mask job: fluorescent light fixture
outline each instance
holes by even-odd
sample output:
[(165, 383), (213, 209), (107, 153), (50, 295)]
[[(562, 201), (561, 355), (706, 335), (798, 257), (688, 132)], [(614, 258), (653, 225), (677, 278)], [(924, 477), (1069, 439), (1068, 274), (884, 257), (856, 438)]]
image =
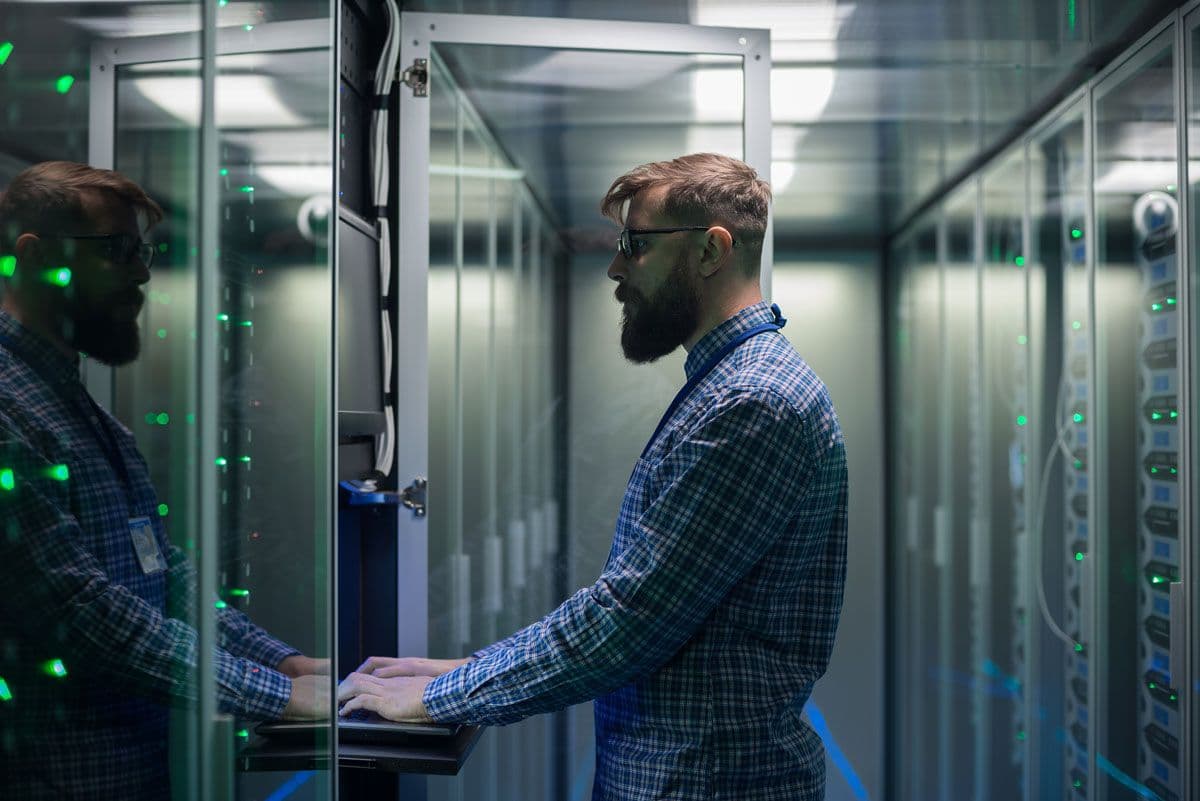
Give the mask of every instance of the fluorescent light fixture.
[(1095, 187), (1096, 194), (1140, 194), (1153, 190), (1165, 190), (1167, 186), (1176, 184), (1178, 179), (1177, 166), (1175, 161), (1116, 161), (1108, 163), (1107, 167), (1096, 180)]
[(298, 197), (304, 197), (322, 194), (332, 196), (333, 174), (330, 164), (305, 165), (301, 164), (256, 164), (254, 180), (263, 182), (287, 195)]
[(505, 81), (512, 84), (610, 90), (633, 90), (656, 82), (686, 67), (689, 63), (686, 56), (633, 53), (607, 53), (595, 51), (563, 50), (553, 52), (538, 62), (511, 72), (504, 76)]
[(690, 0), (690, 20), (696, 24), (722, 27), (771, 29), (772, 63), (804, 61), (832, 61), (836, 59), (836, 43), (841, 25), (856, 10), (853, 3), (839, 3), (834, 0), (809, 0), (799, 3), (789, 0)]
[[(219, 128), (280, 128), (305, 126), (311, 123), (292, 112), (280, 99), (276, 93), (272, 79), (259, 75), (223, 75), (216, 79), (216, 121)], [(200, 109), (200, 84), (198, 78), (182, 76), (141, 77), (132, 81), (133, 86), (145, 97), (174, 117), (192, 126), (199, 125)]]

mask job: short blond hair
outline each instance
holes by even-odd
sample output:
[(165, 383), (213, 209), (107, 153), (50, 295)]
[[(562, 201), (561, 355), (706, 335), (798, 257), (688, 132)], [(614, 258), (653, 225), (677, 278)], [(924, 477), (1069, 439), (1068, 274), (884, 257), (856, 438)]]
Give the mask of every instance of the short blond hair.
[(747, 255), (757, 269), (767, 225), (771, 191), (767, 182), (758, 177), (756, 170), (743, 161), (715, 153), (698, 153), (667, 160), (640, 165), (615, 180), (601, 202), (601, 214), (623, 226), (626, 203), (643, 190), (660, 187), (664, 189), (662, 211), (678, 224), (720, 224), (728, 227), (735, 240), (746, 247)]

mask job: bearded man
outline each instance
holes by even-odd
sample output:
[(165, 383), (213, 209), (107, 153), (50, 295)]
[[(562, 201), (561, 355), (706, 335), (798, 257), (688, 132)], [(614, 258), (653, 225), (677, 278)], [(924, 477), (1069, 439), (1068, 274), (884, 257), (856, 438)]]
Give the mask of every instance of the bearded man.
[[(5, 685), (0, 710), (0, 799), (168, 799), (168, 705), (195, 703), (198, 634), (188, 621), (194, 620), (195, 575), (188, 558), (168, 540), (149, 473), (130, 431), (94, 401), (80, 379), (80, 352), (113, 367), (134, 361), (140, 350), (139, 316), (155, 250), (142, 236), (163, 213), (139, 186), (118, 173), (69, 162), (44, 162), (20, 172), (0, 197), (0, 677)], [(312, 659), (270, 636), (241, 613), (227, 607), (216, 612), (220, 641), (213, 660), (219, 710), (252, 719), (317, 718), (329, 715), (328, 660)]]
[(595, 801), (687, 800), (814, 801), (824, 797), (824, 748), (800, 712), (829, 661), (842, 603), (846, 564), (847, 472), (842, 434), (826, 388), (779, 330), (786, 320), (760, 296), (760, 265), (770, 197), (769, 188), (746, 163), (716, 154), (697, 154), (638, 167), (613, 182), (601, 210), (622, 227), (609, 273), (623, 308), (621, 344), (627, 359), (643, 364), (685, 347), (687, 382), (666, 412), (631, 473), (606, 566), (599, 578), (541, 620), (463, 660), (372, 657), (338, 689), (344, 715), (362, 707), (394, 719), (503, 724), (595, 699)]

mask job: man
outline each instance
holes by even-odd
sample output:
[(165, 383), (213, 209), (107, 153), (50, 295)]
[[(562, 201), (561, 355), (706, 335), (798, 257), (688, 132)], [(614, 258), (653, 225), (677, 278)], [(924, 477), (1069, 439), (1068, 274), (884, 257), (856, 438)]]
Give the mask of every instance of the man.
[[(186, 557), (167, 540), (147, 468), (129, 431), (91, 399), (79, 378), (80, 351), (114, 367), (135, 360), (139, 351), (138, 318), (153, 252), (141, 232), (161, 218), (161, 210), (138, 186), (117, 173), (66, 162), (46, 162), (19, 173), (0, 200), (0, 618), (0, 797), (16, 799), (167, 798), (167, 703), (195, 699), (197, 634), (191, 626), (195, 576)], [(221, 645), (214, 654), (220, 710), (252, 718), (326, 716), (327, 661), (308, 658), (273, 638), (234, 610), (217, 613)]]
[(619, 515), (609, 559), (600, 577), (540, 621), (464, 660), (371, 659), (340, 685), (341, 715), (362, 707), (396, 719), (502, 724), (595, 698), (596, 748), (594, 799), (706, 799), (802, 801), (824, 797), (824, 751), (800, 711), (828, 663), (842, 601), (846, 550), (847, 474), (841, 433), (826, 389), (778, 330), (784, 321), (759, 294), (759, 268), (770, 190), (745, 163), (708, 153), (640, 166), (615, 181), (603, 201), (602, 212), (624, 226), (609, 274), (623, 307), (622, 346), (627, 359), (646, 363), (684, 346), (688, 381), (635, 466)]

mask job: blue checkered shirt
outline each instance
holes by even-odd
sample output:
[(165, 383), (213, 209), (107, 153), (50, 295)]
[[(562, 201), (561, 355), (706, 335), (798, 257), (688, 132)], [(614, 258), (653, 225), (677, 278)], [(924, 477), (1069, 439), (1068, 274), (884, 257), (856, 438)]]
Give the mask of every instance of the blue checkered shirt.
[[(79, 365), (0, 311), (0, 469), (12, 470), (10, 483), (0, 473), (0, 673), (10, 697), (0, 701), (0, 799), (156, 799), (169, 797), (167, 736), (169, 703), (188, 704), (196, 699), (197, 632), (186, 621), (195, 619), (195, 578), (190, 560), (167, 540), (149, 473), (130, 432), (108, 413), (92, 408), (79, 377)], [(217, 614), (222, 647), (215, 651), (219, 709), (252, 718), (275, 718), (281, 713), (290, 695), (290, 680), (270, 667), (296, 651), (274, 639), (235, 610), (226, 609)], [(144, 516), (152, 520), (154, 536), (169, 566), (164, 572), (144, 574), (131, 541), (130, 519)], [(128, 490), (109, 460), (94, 425), (102, 426), (120, 451), (131, 485)], [(67, 481), (52, 478), (50, 467), (66, 465)], [(44, 669), (56, 660), (62, 662), (65, 676)]]
[[(842, 602), (846, 563), (847, 473), (842, 433), (824, 385), (780, 333), (768, 331), (738, 346), (695, 388), (633, 470), (619, 515), (611, 551), (601, 576), (540, 621), (477, 653), (477, 659), (430, 682), (423, 699), (434, 720), (502, 725), (595, 698), (596, 762), (594, 800), (725, 799), (732, 801), (810, 801), (824, 797), (824, 750), (820, 739), (801, 717), (801, 710), (829, 661)], [(748, 307), (704, 336), (692, 350), (685, 365), (689, 378), (715, 353), (742, 332), (774, 318), (766, 303)]]

